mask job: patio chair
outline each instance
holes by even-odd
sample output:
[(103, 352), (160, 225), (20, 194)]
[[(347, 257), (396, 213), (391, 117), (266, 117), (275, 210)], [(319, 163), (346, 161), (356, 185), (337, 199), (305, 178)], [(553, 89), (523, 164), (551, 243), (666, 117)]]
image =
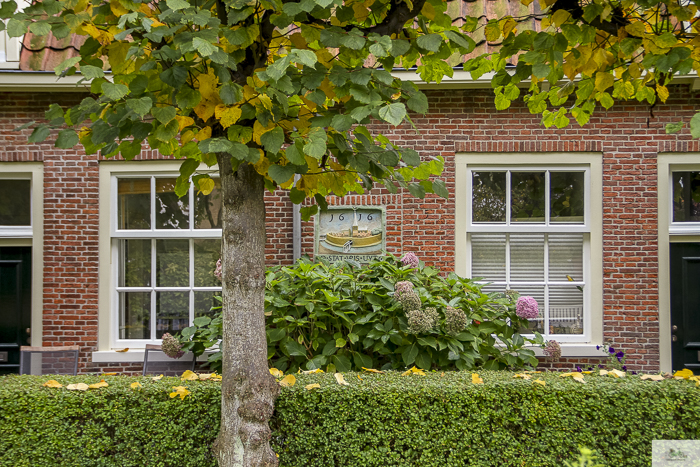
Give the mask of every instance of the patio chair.
[(159, 360), (160, 361), (149, 360), (149, 352), (158, 352), (162, 353), (162, 347), (159, 345), (147, 344), (144, 351), (143, 376), (148, 375), (148, 371), (149, 366), (152, 370), (155, 368), (161, 368), (156, 372), (172, 375), (176, 375), (187, 369), (194, 371), (196, 363), (196, 356), (192, 353), (192, 361), (181, 359), (168, 359), (167, 361)]
[(25, 346), (20, 346), (20, 375), (25, 374), (64, 374), (69, 374), (76, 375), (77, 372), (80, 346), (76, 345), (72, 346), (43, 347)]

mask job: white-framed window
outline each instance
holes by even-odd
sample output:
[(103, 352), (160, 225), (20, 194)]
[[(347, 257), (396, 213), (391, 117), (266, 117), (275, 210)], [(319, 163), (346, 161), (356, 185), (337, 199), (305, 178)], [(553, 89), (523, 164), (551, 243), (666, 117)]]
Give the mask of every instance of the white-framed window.
[(221, 196), (219, 183), (216, 178), (216, 188), (207, 196), (190, 187), (187, 195), (180, 198), (175, 194), (176, 173), (141, 173), (111, 174), (111, 206), (110, 227), (112, 270), (112, 313), (115, 345), (137, 347), (141, 344), (157, 343), (165, 332), (173, 334), (190, 325), (195, 317), (207, 315), (216, 302), (213, 295), (220, 294), (221, 285), (214, 273), (221, 248)]
[(31, 173), (15, 173), (9, 172), (0, 175), (0, 237), (32, 237), (33, 231), (33, 221), (32, 198), (33, 190)]
[[(7, 20), (5, 20), (5, 28), (0, 33), (0, 69), (19, 69), (20, 65), (20, 59), (23, 37), (10, 37), (7, 33)], [(21, 11), (29, 5), (29, 0), (16, 0), (18, 7), (18, 11)]]
[(486, 284), (482, 290), (486, 292), (503, 292), (509, 289), (535, 298), (539, 306), (539, 316), (531, 320), (529, 328), (549, 338), (564, 342), (579, 342), (590, 341), (590, 240), (591, 236), (590, 165), (470, 165), (466, 171), (467, 198), (466, 209), (467, 239), (467, 275)]
[(669, 204), (669, 219), (670, 223), (669, 230), (670, 234), (692, 235), (700, 233), (700, 167), (689, 165), (673, 165), (669, 173), (669, 185), (670, 189)]

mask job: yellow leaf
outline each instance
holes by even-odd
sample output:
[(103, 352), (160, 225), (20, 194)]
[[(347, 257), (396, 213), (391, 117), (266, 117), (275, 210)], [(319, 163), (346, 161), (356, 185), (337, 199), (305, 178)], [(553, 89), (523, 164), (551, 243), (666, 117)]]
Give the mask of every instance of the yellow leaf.
[(66, 389), (71, 390), (87, 391), (89, 388), (88, 384), (82, 383), (78, 383), (76, 384), (70, 384), (66, 386)]
[(321, 384), (315, 383), (307, 385), (305, 387), (306, 390), (318, 389), (322, 386), (319, 385)]
[(115, 351), (117, 352), (128, 352), (129, 350), (129, 348), (123, 348), (125, 349), (117, 350)]
[(271, 98), (265, 94), (261, 94), (258, 96), (265, 109), (270, 110), (272, 110), (272, 105)]
[[(210, 69), (209, 74), (201, 74), (197, 77), (198, 83), (198, 89), (202, 97), (202, 99), (212, 101), (218, 101), (219, 98), (217, 90), (218, 78), (214, 73), (213, 69)], [(221, 102), (216, 102), (214, 107), (220, 103)]]
[(608, 371), (606, 370), (600, 370), (599, 374), (600, 376), (604, 376), (608, 374)]
[(115, 16), (119, 17), (128, 14), (129, 10), (123, 7), (119, 0), (111, 0), (110, 3), (110, 9)]
[(181, 134), (180, 141), (183, 146), (192, 140), (195, 136), (195, 132), (191, 130), (188, 130)]
[(179, 396), (181, 400), (184, 400), (187, 395), (191, 394), (191, 393), (186, 387), (182, 386), (178, 386), (176, 387), (172, 387), (174, 391), (169, 394), (170, 398), (174, 398)]
[(243, 86), (243, 94), (244, 98), (246, 101), (250, 101), (257, 96), (257, 93), (254, 88), (247, 84)]
[(578, 382), (585, 384), (585, 382), (583, 377), (582, 375), (580, 376), (574, 376), (573, 379)]
[(223, 105), (220, 105), (215, 108), (215, 113), (216, 117), (220, 122), (223, 128), (227, 128), (236, 123), (241, 116), (242, 112), (240, 107), (227, 107)]
[(584, 374), (588, 374), (589, 375), (593, 373), (592, 371), (585, 371), (581, 372)]
[(269, 371), (272, 376), (276, 378), (279, 378), (283, 376), (284, 374), (283, 372), (275, 368), (270, 368)]
[(598, 71), (595, 75), (595, 89), (598, 91), (604, 91), (610, 87), (614, 84), (614, 78), (611, 74), (602, 71)]
[(190, 370), (186, 370), (181, 376), (181, 380), (184, 381), (192, 381), (197, 380), (199, 379), (197, 374), (196, 374)]
[(353, 3), (352, 7), (354, 11), (354, 19), (360, 22), (365, 21), (368, 17), (370, 13), (367, 7), (365, 7), (363, 3), (359, 2), (355, 2), (357, 3)]
[(524, 5), (525, 6), (529, 6), (533, 1), (534, 0), (520, 0), (520, 3)]
[(624, 377), (626, 376), (626, 372), (620, 370), (614, 369), (609, 372), (610, 375), (615, 377), (616, 378)]
[(130, 387), (135, 390), (136, 389), (142, 388), (142, 385), (138, 382), (135, 382), (131, 383)]
[(214, 115), (215, 109), (216, 104), (211, 101), (203, 99), (194, 109), (196, 115), (200, 117), (204, 121), (206, 121)]
[(551, 22), (557, 27), (559, 27), (571, 17), (571, 15), (568, 11), (563, 9), (559, 9), (552, 15)]
[(484, 30), (487, 41), (492, 42), (498, 40), (501, 35), (501, 30), (497, 21), (489, 21), (486, 25)]
[(645, 374), (641, 376), (641, 380), (664, 381), (664, 377), (661, 375), (657, 375)]
[(210, 178), (200, 178), (198, 182), (199, 193), (201, 193), (205, 195), (209, 195), (213, 190), (216, 186), (214, 180)]
[(181, 131), (186, 127), (190, 126), (194, 124), (194, 119), (191, 118), (186, 116), (181, 116), (179, 115), (175, 117), (178, 122), (179, 126), (179, 131)]
[(694, 376), (693, 371), (687, 368), (682, 370), (678, 371), (673, 374), (674, 377), (679, 377), (685, 379), (689, 379), (689, 378)]
[(543, 380), (537, 379), (532, 382), (535, 383), (539, 384), (543, 386), (546, 386), (546, 384)]
[(509, 17), (504, 19), (499, 22), (499, 26), (501, 29), (503, 33), (503, 38), (508, 37), (509, 34), (514, 31), (517, 25), (517, 23), (513, 18)]
[(520, 374), (516, 374), (512, 377), (517, 378), (521, 378), (527, 380), (529, 380), (531, 377), (531, 375), (519, 373)]
[(291, 387), (295, 385), (296, 381), (296, 379), (294, 375), (290, 374), (285, 377), (280, 381), (279, 382), (280, 385), (284, 387)]
[(662, 102), (666, 102), (669, 96), (669, 92), (667, 88), (658, 84), (656, 86), (657, 93)]
[(424, 371), (413, 366), (413, 367), (406, 371), (407, 372), (402, 373), (402, 376), (407, 376), (413, 374), (422, 375), (420, 376), (425, 376), (425, 372)]
[(41, 386), (52, 388), (59, 388), (63, 387), (62, 384), (59, 383), (55, 380), (50, 380), (46, 382)]
[(113, 376), (117, 375), (117, 372), (111, 372), (107, 373), (103, 373), (103, 376)]
[[(560, 377), (583, 377), (582, 373), (578, 372), (569, 372), (567, 373), (562, 373), (561, 372)], [(607, 371), (605, 370), (601, 370), (601, 375), (606, 374), (607, 374)], [(605, 373), (602, 372), (606, 371), (605, 372)]]
[(420, 13), (428, 19), (431, 20), (435, 19), (436, 12), (435, 11), (433, 7), (429, 2), (425, 2), (425, 3)]
[(694, 381), (696, 386), (696, 387), (700, 386), (700, 377), (696, 376), (694, 376), (689, 378), (689, 381)]
[(109, 385), (102, 379), (99, 383), (95, 383), (90, 385), (89, 386), (90, 389), (98, 389), (104, 387), (108, 387)]
[(646, 27), (644, 22), (640, 21), (636, 21), (625, 26), (624, 29), (631, 35), (639, 37), (643, 36), (646, 31)]
[(385, 372), (379, 370), (368, 368), (362, 367), (363, 370), (368, 372), (382, 374)]
[(302, 374), (311, 374), (324, 373), (324, 371), (319, 368), (312, 370), (301, 371)]
[(546, 17), (541, 20), (541, 26), (542, 30), (545, 30), (551, 26), (551, 19), (548, 17)]
[(362, 379), (359, 374), (358, 376), (357, 374), (357, 378), (361, 381), (363, 381), (363, 377)]
[(199, 374), (198, 377), (199, 380), (204, 381), (211, 379), (217, 375), (214, 373), (210, 373), (212, 374)]
[(199, 131), (195, 136), (195, 140), (196, 139), (201, 142), (211, 137), (212, 131), (212, 127), (208, 126)]
[(152, 378), (153, 381), (158, 381), (162, 379), (163, 378), (163, 374), (153, 377)]
[(483, 379), (479, 377), (478, 373), (472, 373), (472, 383), (475, 384), (484, 384), (484, 383)]
[(334, 377), (339, 385), (349, 386), (349, 383), (346, 382), (342, 374), (340, 373), (335, 373)]
[(539, 0), (540, 5), (542, 9), (544, 9), (554, 4), (556, 0)]
[(253, 131), (253, 139), (257, 144), (261, 145), (260, 137), (265, 133), (272, 130), (275, 126), (274, 122), (270, 120), (267, 127), (263, 127), (261, 123), (257, 119), (254, 124)]

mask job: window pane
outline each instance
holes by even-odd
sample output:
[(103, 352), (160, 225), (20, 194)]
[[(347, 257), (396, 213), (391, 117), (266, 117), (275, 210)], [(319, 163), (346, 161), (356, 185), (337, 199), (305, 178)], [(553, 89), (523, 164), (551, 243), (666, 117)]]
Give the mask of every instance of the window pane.
[(189, 229), (189, 196), (186, 195), (180, 198), (174, 193), (176, 178), (157, 178), (156, 183), (156, 229)]
[(521, 330), (521, 332), (526, 332), (531, 333), (535, 331), (542, 333), (544, 332), (544, 310), (545, 306), (544, 293), (544, 285), (525, 285), (511, 284), (510, 289), (517, 291), (522, 296), (531, 296), (538, 302), (538, 314), (537, 318), (529, 320), (528, 330)]
[(673, 172), (673, 222), (700, 222), (700, 172)]
[(150, 229), (150, 215), (151, 211), (150, 206), (150, 178), (127, 179), (121, 178), (118, 181), (118, 229)]
[(195, 317), (206, 316), (213, 318), (214, 314), (219, 310), (211, 310), (215, 307), (221, 307), (221, 302), (213, 297), (217, 296), (221, 296), (221, 292), (203, 291), (196, 291), (195, 293), (194, 311)]
[(189, 292), (156, 292), (156, 338), (160, 339), (164, 333), (174, 334), (189, 326)]
[(584, 172), (550, 172), (550, 222), (557, 223), (584, 223)]
[(506, 281), (506, 234), (471, 234), (472, 260), (472, 277), (475, 278), (481, 277), (488, 281)]
[(14, 180), (0, 179), (0, 225), (5, 226), (31, 226), (31, 205), (30, 180)]
[(185, 239), (172, 240), (156, 240), (156, 286), (161, 287), (189, 287), (189, 240)]
[(510, 234), (510, 281), (544, 281), (544, 234)]
[(150, 339), (150, 324), (151, 292), (121, 292), (119, 296), (119, 335), (120, 339)]
[(583, 292), (577, 286), (550, 286), (549, 291), (549, 330), (550, 334), (583, 334)]
[(218, 229), (222, 228), (221, 191), (220, 179), (215, 178), (215, 188), (208, 196), (201, 193), (195, 194), (195, 228), (200, 229)]
[(120, 270), (119, 287), (151, 287), (151, 239), (131, 239), (129, 240), (121, 240)]
[(505, 222), (506, 200), (506, 172), (473, 172), (472, 175), (472, 218), (473, 222)]
[(545, 209), (545, 172), (511, 172), (511, 222), (544, 223)]
[(221, 255), (221, 239), (203, 239), (201, 240), (194, 240), (194, 287), (217, 287), (222, 284), (214, 274), (216, 268), (216, 264)]
[(549, 262), (549, 281), (567, 281), (569, 276), (574, 281), (579, 282), (583, 281), (583, 234), (548, 234)]

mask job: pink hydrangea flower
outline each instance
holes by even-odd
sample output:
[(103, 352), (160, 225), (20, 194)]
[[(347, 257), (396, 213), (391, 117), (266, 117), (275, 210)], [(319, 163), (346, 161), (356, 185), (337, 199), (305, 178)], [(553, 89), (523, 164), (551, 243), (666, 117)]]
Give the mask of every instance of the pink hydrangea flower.
[(410, 281), (400, 281), (395, 284), (395, 294), (394, 296), (396, 300), (400, 300), (402, 295), (413, 290), (414, 286)]
[(221, 282), (222, 274), (222, 266), (221, 259), (219, 259), (216, 264), (216, 268), (214, 272), (214, 274)]
[(403, 266), (409, 266), (412, 268), (417, 268), (419, 265), (419, 259), (414, 253), (410, 252), (407, 252), (400, 261), (405, 265)]
[(533, 297), (529, 296), (522, 296), (518, 298), (516, 305), (516, 313), (518, 317), (528, 319), (535, 319), (538, 315), (538, 303)]
[(555, 340), (551, 340), (546, 342), (546, 344), (543, 350), (544, 354), (549, 358), (556, 360), (561, 357), (561, 347), (559, 343)]

